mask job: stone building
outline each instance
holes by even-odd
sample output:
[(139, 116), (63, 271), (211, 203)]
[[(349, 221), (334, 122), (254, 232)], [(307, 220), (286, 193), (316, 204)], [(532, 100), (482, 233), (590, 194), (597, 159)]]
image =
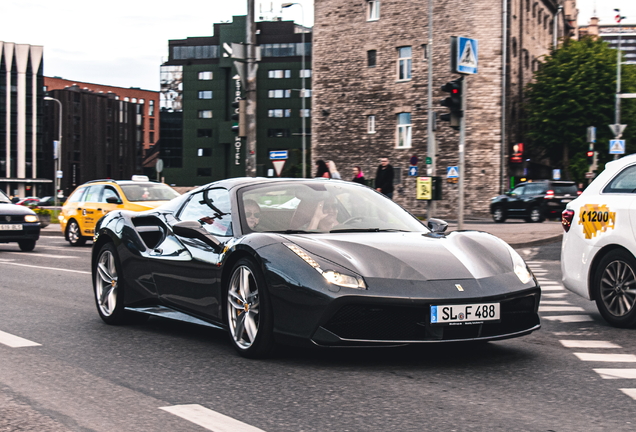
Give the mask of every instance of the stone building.
[[(416, 214), (424, 213), (428, 203), (416, 199), (416, 178), (407, 175), (411, 157), (418, 156), (420, 176), (426, 173), (425, 156), (435, 156), (436, 175), (445, 177), (447, 167), (458, 165), (459, 132), (438, 120), (435, 134), (437, 155), (427, 155), (427, 123), (428, 55), (433, 54), (433, 110), (440, 115), (448, 111), (438, 103), (448, 94), (440, 91), (441, 85), (459, 76), (450, 71), (450, 36), (464, 36), (479, 40), (479, 73), (467, 77), (466, 142), (465, 151), (465, 215), (487, 214), (490, 198), (508, 188), (510, 181), (509, 153), (512, 146), (522, 138), (520, 102), (523, 98), (523, 91), (542, 55), (546, 54), (553, 43), (555, 27), (559, 37), (572, 30), (566, 17), (553, 0), (490, 0), (434, 2), (434, 32), (432, 48), (428, 40), (428, 2), (412, 0), (322, 0), (315, 3), (313, 79), (314, 93), (312, 125), (312, 159), (333, 159), (346, 177), (354, 165), (360, 165), (368, 178), (374, 177), (379, 157), (388, 157), (396, 171), (394, 200)], [(443, 181), (443, 200), (437, 203), (436, 216), (455, 218), (457, 214), (458, 185)]]
[(624, 54), (623, 64), (632, 65), (636, 65), (636, 25), (630, 24), (599, 24), (599, 17), (592, 17), (588, 26), (581, 26), (580, 31), (581, 36), (587, 35), (600, 38), (608, 43), (611, 48), (617, 49), (619, 46), (619, 35), (620, 37), (620, 49)]

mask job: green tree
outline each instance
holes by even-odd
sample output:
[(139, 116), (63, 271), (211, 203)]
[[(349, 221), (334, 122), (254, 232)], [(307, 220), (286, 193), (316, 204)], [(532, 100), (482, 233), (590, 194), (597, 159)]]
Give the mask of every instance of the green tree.
[[(586, 133), (588, 126), (597, 126), (597, 141), (594, 148), (599, 153), (600, 173), (605, 163), (613, 158), (608, 153), (610, 139), (614, 138), (608, 126), (614, 123), (616, 80), (616, 51), (600, 39), (585, 37), (579, 41), (567, 40), (557, 49), (552, 49), (535, 74), (534, 81), (527, 86), (527, 101), (525, 105), (527, 137), (535, 157), (547, 159), (553, 168), (561, 168), (565, 178), (583, 182), (588, 168), (586, 157), (587, 150)], [(621, 123), (629, 125), (622, 136), (628, 141), (627, 154), (636, 152), (636, 100), (624, 98), (621, 102)], [(636, 93), (636, 68), (632, 65), (623, 65), (621, 89), (622, 93)]]

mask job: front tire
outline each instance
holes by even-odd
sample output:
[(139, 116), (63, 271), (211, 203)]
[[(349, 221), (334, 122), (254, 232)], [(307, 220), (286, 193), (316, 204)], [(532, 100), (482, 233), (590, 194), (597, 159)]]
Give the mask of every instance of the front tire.
[(600, 261), (594, 276), (593, 283), (594, 297), (599, 311), (605, 320), (612, 326), (622, 328), (631, 328), (636, 327), (636, 259), (628, 252), (620, 249), (611, 251)]
[(93, 269), (94, 292), (97, 309), (100, 316), (105, 323), (113, 325), (122, 324), (124, 321), (124, 293), (125, 289), (121, 271), (121, 267), (115, 246), (111, 243), (106, 243), (101, 249)]
[(227, 321), (231, 343), (241, 356), (252, 358), (262, 358), (270, 354), (273, 348), (273, 319), (265, 280), (261, 271), (251, 259), (242, 258), (233, 267), (226, 289), (226, 305)]
[(66, 238), (69, 243), (73, 246), (80, 246), (84, 245), (86, 241), (86, 237), (82, 236), (80, 228), (77, 222), (73, 219), (73, 220), (69, 221), (66, 232)]
[(529, 217), (527, 218), (527, 222), (536, 223), (540, 223), (544, 221), (545, 219), (539, 207), (533, 207), (530, 211)]
[(493, 209), (492, 218), (493, 216), (493, 221), (496, 223), (502, 223), (506, 221), (506, 217), (504, 211), (502, 207), (498, 206)]
[(21, 251), (25, 252), (29, 252), (34, 250), (36, 244), (36, 240), (23, 240), (18, 242), (19, 247)]

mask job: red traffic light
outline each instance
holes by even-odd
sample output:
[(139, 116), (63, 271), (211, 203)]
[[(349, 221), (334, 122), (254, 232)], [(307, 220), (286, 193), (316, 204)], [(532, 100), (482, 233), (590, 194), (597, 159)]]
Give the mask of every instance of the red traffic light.
[(591, 151), (587, 151), (587, 157), (590, 158), (588, 157), (593, 157), (594, 155), (594, 151), (590, 150)]

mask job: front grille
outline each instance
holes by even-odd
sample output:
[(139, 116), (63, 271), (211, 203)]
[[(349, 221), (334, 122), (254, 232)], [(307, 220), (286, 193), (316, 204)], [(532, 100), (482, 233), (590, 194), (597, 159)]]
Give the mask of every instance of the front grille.
[(24, 220), (24, 215), (0, 215), (0, 224), (6, 223), (17, 222), (23, 222)]
[(418, 341), (455, 340), (485, 337), (492, 337), (514, 333), (532, 328), (539, 323), (535, 305), (537, 296), (532, 295), (501, 301), (501, 318), (499, 322), (486, 322), (482, 324), (464, 325), (430, 325), (430, 304), (419, 307), (387, 306), (377, 306), (353, 304), (346, 305), (339, 309), (334, 315), (323, 327), (343, 339), (378, 341)]

